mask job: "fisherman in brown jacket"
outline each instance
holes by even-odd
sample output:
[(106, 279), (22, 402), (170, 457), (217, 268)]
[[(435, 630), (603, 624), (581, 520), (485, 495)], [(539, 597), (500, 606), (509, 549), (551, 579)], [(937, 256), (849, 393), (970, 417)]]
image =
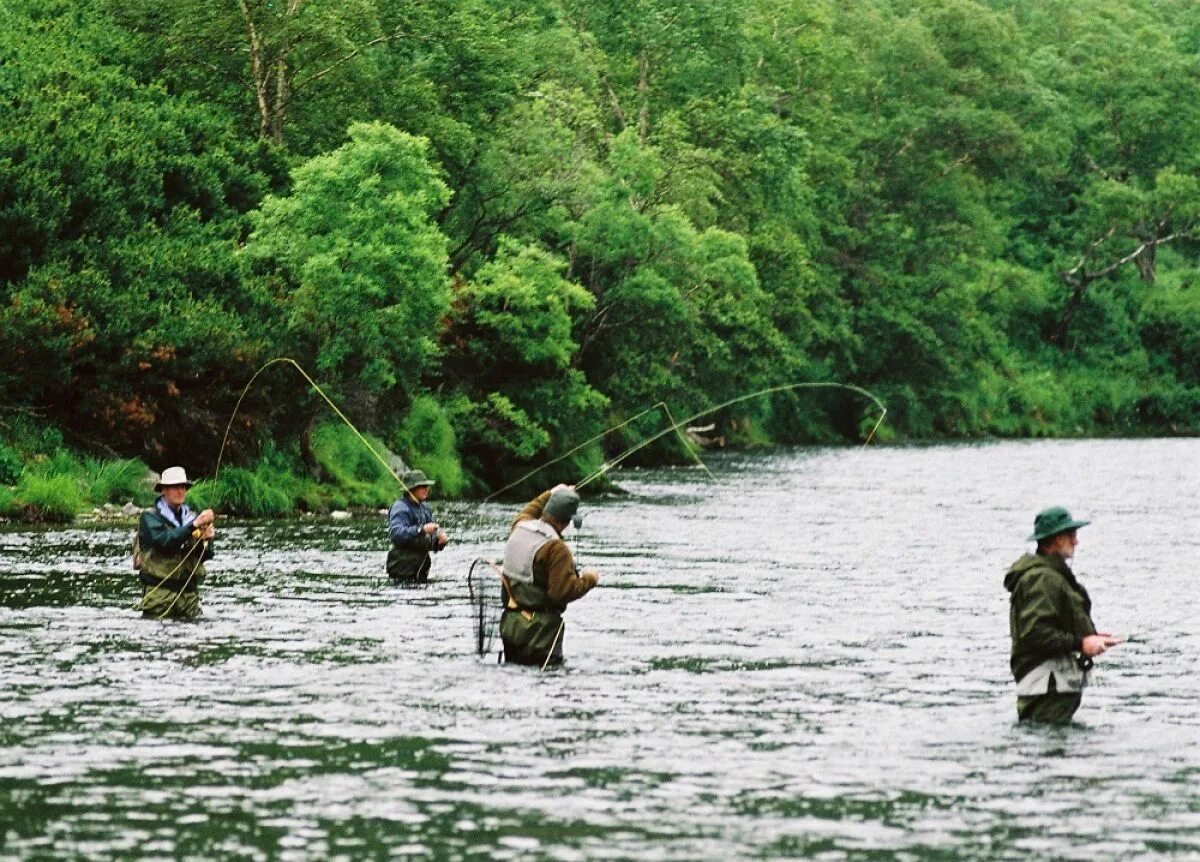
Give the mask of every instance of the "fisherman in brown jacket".
[(573, 557), (562, 536), (576, 518), (580, 497), (571, 486), (559, 485), (537, 497), (524, 507), (514, 520), (504, 554), (505, 607), (500, 624), (506, 662), (542, 666), (561, 663), (565, 625), (562, 616), (567, 604), (582, 597), (597, 585), (600, 576), (593, 568), (578, 572)]

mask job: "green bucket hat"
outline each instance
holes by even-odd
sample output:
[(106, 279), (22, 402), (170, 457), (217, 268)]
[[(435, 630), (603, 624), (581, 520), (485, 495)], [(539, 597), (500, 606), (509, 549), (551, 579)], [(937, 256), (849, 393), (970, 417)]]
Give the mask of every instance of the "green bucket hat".
[(431, 486), (437, 484), (432, 480), (430, 480), (424, 472), (420, 470), (412, 470), (404, 474), (403, 481), (406, 487), (410, 489), (422, 486)]
[(1072, 519), (1067, 509), (1060, 506), (1054, 506), (1039, 512), (1035, 518), (1034, 531), (1026, 541), (1039, 541), (1086, 525), (1091, 522), (1084, 520), (1078, 521)]

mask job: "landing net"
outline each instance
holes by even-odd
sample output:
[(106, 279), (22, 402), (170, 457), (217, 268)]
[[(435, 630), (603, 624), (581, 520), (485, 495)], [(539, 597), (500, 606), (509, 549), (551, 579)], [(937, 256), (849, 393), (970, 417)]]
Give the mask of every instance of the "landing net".
[(484, 559), (476, 559), (471, 565), (467, 580), (470, 599), (474, 644), (478, 656), (486, 656), (491, 652), (499, 624), (499, 619), (503, 609), (502, 588), (498, 566)]

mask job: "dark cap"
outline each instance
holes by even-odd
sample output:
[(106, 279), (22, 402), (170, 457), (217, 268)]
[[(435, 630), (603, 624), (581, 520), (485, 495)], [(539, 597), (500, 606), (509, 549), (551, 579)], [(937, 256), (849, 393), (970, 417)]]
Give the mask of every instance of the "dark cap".
[(543, 514), (551, 516), (560, 523), (565, 525), (571, 522), (577, 511), (580, 503), (580, 495), (571, 488), (559, 488), (552, 493), (544, 508)]
[(1054, 506), (1039, 512), (1035, 518), (1034, 527), (1034, 532), (1028, 537), (1027, 541), (1039, 541), (1087, 525), (1090, 521), (1078, 521), (1072, 519), (1067, 509), (1060, 506)]

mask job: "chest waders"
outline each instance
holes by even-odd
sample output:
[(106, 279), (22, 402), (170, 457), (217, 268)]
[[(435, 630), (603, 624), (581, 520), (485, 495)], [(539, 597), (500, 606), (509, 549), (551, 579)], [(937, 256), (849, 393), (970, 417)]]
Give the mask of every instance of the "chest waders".
[(1092, 666), (1092, 660), (1077, 653), (1047, 659), (1024, 675), (1016, 684), (1018, 720), (1052, 724), (1067, 724), (1082, 703), (1082, 690), (1089, 685), (1089, 672)]
[(388, 576), (393, 582), (402, 583), (428, 582), (429, 573), (431, 568), (431, 556), (428, 551), (392, 546), (388, 551), (386, 563), (386, 571)]
[(176, 552), (150, 548), (142, 549), (135, 540), (135, 558), (139, 564), (138, 577), (143, 587), (143, 596), (135, 607), (147, 617), (160, 618), (168, 616), (181, 619), (195, 619), (201, 615), (198, 587), (207, 574), (202, 563), (208, 544), (199, 539), (185, 542)]
[(505, 660), (512, 663), (545, 667), (562, 662), (562, 643), (565, 624), (562, 618), (564, 607), (553, 604), (548, 596), (545, 583), (538, 583), (533, 570), (533, 558), (545, 544), (560, 537), (551, 526), (540, 520), (529, 520), (518, 523), (505, 546), (502, 583), (505, 589), (505, 609), (500, 620), (500, 631), (504, 646)]

